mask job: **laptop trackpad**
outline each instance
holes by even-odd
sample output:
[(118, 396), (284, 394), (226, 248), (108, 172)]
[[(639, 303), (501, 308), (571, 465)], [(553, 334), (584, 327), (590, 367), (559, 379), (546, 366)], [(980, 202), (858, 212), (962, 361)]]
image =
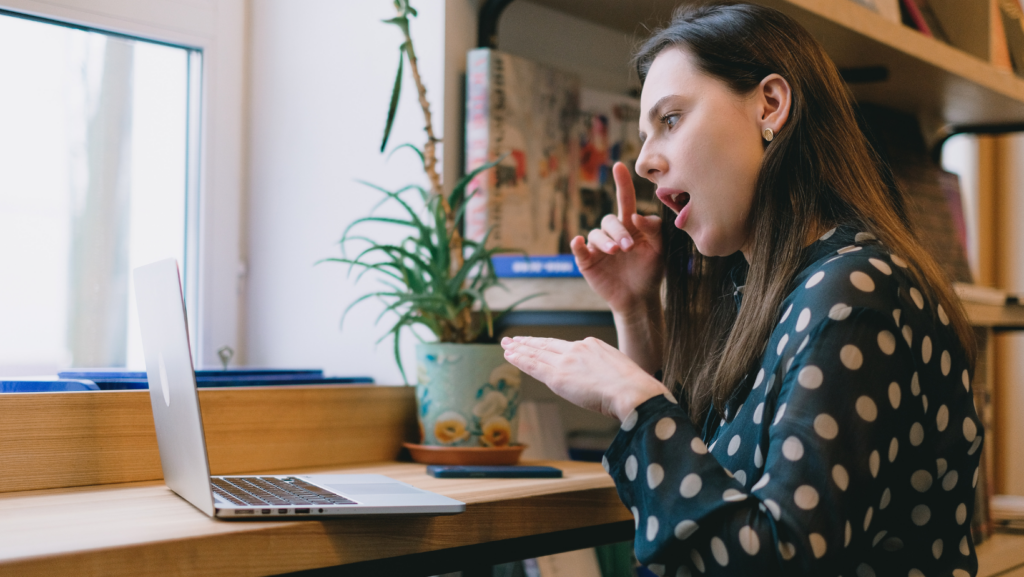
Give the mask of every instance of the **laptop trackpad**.
[(367, 483), (365, 484), (324, 484), (324, 486), (343, 495), (349, 496), (362, 495), (403, 494), (422, 493), (423, 491), (412, 487), (397, 483)]

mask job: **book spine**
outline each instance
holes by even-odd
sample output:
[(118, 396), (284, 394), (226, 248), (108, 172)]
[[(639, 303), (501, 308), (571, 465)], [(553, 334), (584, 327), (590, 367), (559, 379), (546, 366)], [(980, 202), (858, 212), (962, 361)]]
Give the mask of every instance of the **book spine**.
[(1009, 72), (1013, 72), (1012, 62), (1010, 56), (1007, 37), (1003, 21), (1002, 13), (999, 6), (999, 0), (990, 0), (990, 43), (989, 47), (990, 53), (990, 60), (993, 65), (1001, 70)]
[(914, 0), (901, 0), (902, 6), (909, 19), (911, 26), (919, 31), (926, 36), (933, 37), (933, 34)]
[[(494, 155), (491, 145), (491, 119), (492, 65), (493, 52), (488, 49), (476, 49), (469, 52), (467, 58), (466, 123), (465, 145), (466, 171), (468, 173), (492, 160)], [(471, 194), (466, 203), (464, 236), (468, 240), (479, 242), (484, 239), (490, 226), (494, 225), (493, 211), (489, 210), (494, 187), (493, 170), (487, 170), (476, 176), (468, 185), (467, 194)]]
[(497, 255), (492, 258), (495, 274), (502, 278), (546, 278), (569, 277), (581, 277), (582, 275), (576, 265), (575, 258), (572, 254), (560, 254), (562, 255), (525, 257), (520, 255)]

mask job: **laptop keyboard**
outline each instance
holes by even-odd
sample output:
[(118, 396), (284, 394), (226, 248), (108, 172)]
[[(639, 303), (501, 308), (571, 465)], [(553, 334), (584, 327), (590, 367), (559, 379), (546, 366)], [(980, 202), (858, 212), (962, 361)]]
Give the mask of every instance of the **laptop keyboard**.
[(337, 494), (294, 477), (283, 478), (267, 477), (233, 477), (229, 478), (211, 478), (214, 493), (234, 505), (247, 506), (323, 506), (357, 504)]

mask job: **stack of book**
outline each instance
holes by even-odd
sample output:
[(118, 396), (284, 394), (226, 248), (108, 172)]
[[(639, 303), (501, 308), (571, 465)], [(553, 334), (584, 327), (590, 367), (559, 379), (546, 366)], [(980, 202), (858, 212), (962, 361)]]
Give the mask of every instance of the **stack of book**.
[[(100, 369), (77, 369), (61, 372), (54, 377), (10, 378), (0, 380), (0, 392), (66, 392), (71, 391), (148, 389), (147, 372), (116, 368)], [(287, 369), (240, 368), (225, 370), (196, 370), (196, 385), (201, 388), (282, 385), (370, 384), (374, 383), (372, 377), (325, 377), (321, 369)]]

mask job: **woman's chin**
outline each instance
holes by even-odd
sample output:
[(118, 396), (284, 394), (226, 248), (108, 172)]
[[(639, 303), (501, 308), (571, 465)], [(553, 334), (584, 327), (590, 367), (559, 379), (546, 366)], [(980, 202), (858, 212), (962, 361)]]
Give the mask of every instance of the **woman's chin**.
[(715, 238), (710, 235), (697, 233), (699, 234), (691, 234), (691, 237), (698, 252), (705, 257), (723, 257), (730, 256), (740, 250), (739, 244), (734, 242), (725, 242), (721, 239)]

